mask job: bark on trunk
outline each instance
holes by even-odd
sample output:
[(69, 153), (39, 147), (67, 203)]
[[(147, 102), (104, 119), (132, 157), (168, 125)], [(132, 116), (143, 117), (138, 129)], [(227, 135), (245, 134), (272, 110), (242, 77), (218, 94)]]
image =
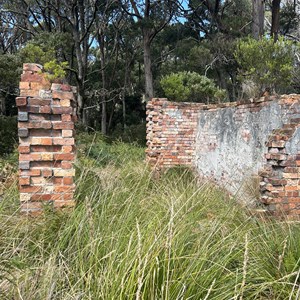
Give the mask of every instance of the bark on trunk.
[(252, 0), (253, 9), (252, 12), (252, 32), (253, 38), (258, 39), (262, 38), (261, 37), (264, 33), (264, 20), (265, 8), (265, 4), (264, 0)]
[(275, 43), (278, 39), (279, 28), (279, 24), (280, 6), (280, 0), (273, 0), (272, 3), (272, 16), (271, 33), (272, 38), (273, 37)]
[(145, 93), (146, 101), (148, 101), (152, 98), (154, 97), (153, 81), (152, 66), (150, 46), (151, 46), (150, 33), (149, 35), (148, 30), (144, 29), (143, 31), (144, 57), (145, 87)]

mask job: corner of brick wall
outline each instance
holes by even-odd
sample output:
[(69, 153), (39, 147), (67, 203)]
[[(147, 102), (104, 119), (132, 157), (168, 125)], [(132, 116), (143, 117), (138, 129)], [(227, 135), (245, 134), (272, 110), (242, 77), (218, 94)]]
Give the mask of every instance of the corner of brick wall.
[(74, 122), (76, 119), (74, 95), (75, 89), (69, 85), (52, 83), (48, 81), (41, 65), (35, 64), (24, 64), (20, 85), (20, 97), (15, 98), (18, 109), (19, 160), (19, 186), (21, 206), (21, 212), (29, 214), (37, 214), (41, 212), (45, 205), (49, 205), (54, 208), (69, 207), (74, 205), (74, 193), (75, 187), (74, 180), (75, 170), (73, 165), (75, 157), (74, 128)]
[(205, 105), (202, 103), (169, 102), (166, 98), (154, 98), (148, 102), (146, 110), (147, 118), (147, 146), (146, 155), (148, 163), (157, 170), (168, 168), (175, 166), (192, 166), (194, 155), (195, 157), (195, 137), (197, 126), (199, 109)]
[[(195, 163), (196, 155), (196, 138), (197, 130), (201, 130), (198, 123), (199, 116), (207, 111), (212, 114), (228, 108), (235, 110), (235, 121), (242, 122), (246, 112), (257, 113), (273, 104), (281, 108), (281, 119), (284, 124), (281, 128), (274, 129), (265, 142), (267, 153), (259, 159), (264, 167), (259, 173), (261, 179), (260, 182), (261, 200), (272, 215), (287, 215), (290, 219), (299, 218), (300, 214), (300, 134), (298, 129), (300, 125), (300, 95), (292, 94), (293, 95), (271, 96), (263, 97), (254, 101), (225, 103), (214, 105), (206, 105), (199, 103), (190, 103), (170, 102), (165, 99), (155, 98), (147, 104), (147, 160), (152, 167), (159, 171), (176, 165), (191, 166)], [(210, 136), (200, 141), (202, 154), (210, 150)], [(287, 146), (293, 142), (295, 147), (291, 153)], [(240, 137), (245, 139), (249, 139), (249, 131)], [(239, 153), (235, 153), (238, 158)]]
[(265, 155), (266, 163), (264, 167), (259, 174), (261, 178), (260, 184), (261, 196), (261, 201), (266, 207), (269, 212), (274, 215), (284, 215), (291, 219), (299, 218), (300, 214), (300, 144), (299, 146), (298, 153), (289, 153), (287, 146), (288, 142), (292, 140), (296, 131), (300, 126), (300, 118), (294, 105), (299, 102), (299, 97), (289, 96), (291, 97), (282, 97), (280, 104), (285, 107), (291, 117), (286, 124), (281, 128), (273, 130), (266, 143), (268, 150)]

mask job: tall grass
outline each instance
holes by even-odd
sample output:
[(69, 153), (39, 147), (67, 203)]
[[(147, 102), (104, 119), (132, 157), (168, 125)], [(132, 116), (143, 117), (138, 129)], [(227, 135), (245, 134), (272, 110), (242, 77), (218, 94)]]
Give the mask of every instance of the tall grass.
[(264, 219), (254, 217), (221, 190), (214, 187), (208, 182), (201, 182), (188, 170), (172, 170), (162, 175), (159, 180), (154, 178), (143, 160), (143, 149), (136, 146), (118, 143), (100, 148), (101, 141), (96, 139), (92, 147), (85, 146), (79, 150), (80, 155), (77, 165), (77, 207), (71, 212), (47, 212), (39, 218), (21, 217), (17, 212), (17, 192), (15, 184), (8, 188), (0, 205), (0, 299), (193, 299), (300, 299), (300, 246), (300, 230), (297, 224)]

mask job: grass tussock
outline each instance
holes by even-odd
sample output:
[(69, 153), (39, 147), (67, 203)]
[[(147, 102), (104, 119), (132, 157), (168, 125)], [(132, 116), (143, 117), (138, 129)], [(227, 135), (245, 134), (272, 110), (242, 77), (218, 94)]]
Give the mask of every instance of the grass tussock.
[(17, 212), (18, 197), (15, 183), (8, 187), (0, 204), (0, 299), (156, 299), (291, 299), (299, 299), (300, 293), (300, 227), (296, 224), (257, 219), (249, 214), (224, 193), (207, 182), (199, 183), (190, 170), (169, 170), (158, 180), (154, 178), (143, 160), (144, 149), (136, 146), (117, 143), (108, 146), (99, 138), (95, 138), (92, 146), (86, 141), (81, 144), (77, 164), (77, 207), (71, 212), (47, 212), (39, 218), (20, 217)]

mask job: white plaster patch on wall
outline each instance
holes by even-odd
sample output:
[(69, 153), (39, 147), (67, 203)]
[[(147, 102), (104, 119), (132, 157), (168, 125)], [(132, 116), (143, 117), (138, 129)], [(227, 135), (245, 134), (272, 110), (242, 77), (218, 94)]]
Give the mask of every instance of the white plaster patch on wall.
[(283, 110), (278, 103), (269, 102), (271, 103), (257, 111), (250, 111), (241, 107), (234, 108), (230, 107), (221, 109), (214, 111), (200, 111), (196, 139), (196, 154), (195, 165), (201, 175), (212, 178), (225, 187), (231, 192), (236, 192), (241, 186), (244, 180), (252, 174), (256, 174), (265, 162), (264, 157), (266, 150), (265, 141), (273, 129), (282, 127), (283, 121)]

